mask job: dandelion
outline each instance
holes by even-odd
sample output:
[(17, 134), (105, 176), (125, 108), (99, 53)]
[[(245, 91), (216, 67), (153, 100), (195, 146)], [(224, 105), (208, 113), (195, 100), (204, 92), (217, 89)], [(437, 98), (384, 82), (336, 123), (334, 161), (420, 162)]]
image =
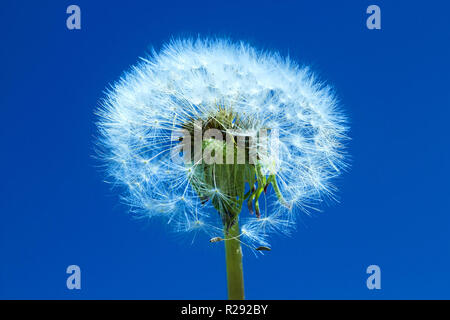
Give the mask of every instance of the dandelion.
[(165, 219), (178, 232), (204, 231), (211, 236), (210, 243), (224, 242), (227, 262), (228, 294), (230, 299), (244, 299), (241, 243), (256, 252), (270, 251), (269, 235), (273, 233), (288, 234), (295, 225), (295, 216), (300, 212), (308, 212), (326, 198), (334, 198), (335, 188), (331, 182), (346, 167), (344, 146), (348, 127), (331, 88), (316, 79), (311, 71), (275, 54), (261, 52), (243, 43), (234, 43), (228, 40), (173, 40), (159, 52), (141, 60), (110, 89), (97, 112), (99, 133), (99, 154), (106, 164), (108, 174), (114, 184), (122, 186), (124, 199), (134, 214)]

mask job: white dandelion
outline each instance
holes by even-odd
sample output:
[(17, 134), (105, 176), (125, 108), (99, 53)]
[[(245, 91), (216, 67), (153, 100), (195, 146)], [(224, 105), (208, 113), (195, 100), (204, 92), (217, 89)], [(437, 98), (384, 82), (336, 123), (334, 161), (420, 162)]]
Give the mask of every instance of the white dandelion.
[(225, 241), (229, 290), (229, 298), (243, 298), (241, 243), (253, 249), (269, 250), (269, 235), (273, 233), (288, 233), (295, 225), (295, 215), (315, 207), (326, 197), (332, 198), (336, 190), (331, 181), (346, 167), (344, 146), (348, 127), (331, 88), (316, 79), (311, 71), (275, 54), (261, 52), (243, 43), (234, 43), (228, 40), (173, 40), (160, 51), (144, 58), (121, 78), (109, 91), (97, 112), (98, 118), (100, 154), (107, 164), (108, 174), (115, 184), (123, 187), (123, 197), (134, 213), (147, 217), (159, 217), (166, 220), (178, 231), (203, 231), (212, 236), (212, 243)]

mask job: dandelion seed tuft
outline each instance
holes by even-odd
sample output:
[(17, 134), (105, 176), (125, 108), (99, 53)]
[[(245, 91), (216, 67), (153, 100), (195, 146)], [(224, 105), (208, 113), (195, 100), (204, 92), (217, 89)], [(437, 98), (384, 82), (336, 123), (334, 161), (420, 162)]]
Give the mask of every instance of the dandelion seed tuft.
[[(346, 118), (341, 111), (332, 88), (317, 80), (310, 70), (276, 54), (261, 52), (242, 42), (236, 43), (223, 39), (180, 40), (171, 41), (160, 52), (144, 58), (109, 89), (98, 111), (99, 153), (106, 164), (108, 175), (114, 184), (123, 187), (122, 197), (136, 215), (163, 218), (179, 232), (201, 230), (209, 234), (231, 227), (239, 214), (241, 221), (241, 238), (260, 250), (271, 250), (266, 240), (271, 233), (289, 234), (294, 224), (293, 216), (316, 206), (326, 197), (333, 199), (336, 189), (332, 182), (346, 168), (345, 149), (348, 128)], [(206, 130), (218, 132), (223, 140), (213, 137), (205, 138), (197, 149), (194, 141), (198, 128), (204, 134)], [(210, 163), (196, 159), (199, 152), (231, 163)], [(180, 132), (190, 133), (190, 149), (183, 148), (188, 141), (179, 136)], [(174, 155), (187, 155), (189, 161), (182, 163), (175, 161)], [(266, 132), (271, 139), (261, 141), (261, 132)], [(239, 152), (242, 148), (244, 161), (239, 163)], [(248, 147), (252, 140), (256, 146), (255, 150)]]

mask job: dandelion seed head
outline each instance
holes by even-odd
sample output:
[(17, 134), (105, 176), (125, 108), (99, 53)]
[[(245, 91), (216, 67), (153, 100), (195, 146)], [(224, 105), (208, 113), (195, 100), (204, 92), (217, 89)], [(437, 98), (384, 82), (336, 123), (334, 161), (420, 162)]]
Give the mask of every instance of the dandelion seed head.
[(236, 137), (240, 135), (256, 138), (261, 129), (267, 128), (278, 133), (276, 151), (257, 155), (258, 167), (262, 176), (274, 185), (271, 199), (271, 210), (260, 217), (242, 218), (242, 238), (259, 245), (268, 245), (267, 236), (273, 233), (289, 233), (294, 224), (293, 215), (318, 205), (324, 197), (333, 197), (336, 190), (331, 181), (346, 168), (345, 149), (348, 128), (346, 120), (330, 87), (319, 81), (310, 70), (276, 54), (261, 52), (244, 43), (236, 43), (223, 39), (173, 40), (159, 52), (144, 58), (109, 89), (97, 113), (98, 119), (100, 155), (107, 165), (108, 175), (114, 184), (123, 187), (122, 199), (131, 206), (131, 211), (149, 217), (163, 217), (179, 231), (203, 230), (212, 234), (224, 228), (212, 212), (214, 207), (229, 208), (236, 200), (229, 197), (229, 191), (215, 182), (206, 182), (202, 165), (194, 162), (190, 164), (175, 163), (170, 159), (173, 152), (178, 152), (179, 143), (173, 135), (193, 119), (205, 121), (217, 120), (218, 106), (228, 106), (237, 117), (225, 130)]

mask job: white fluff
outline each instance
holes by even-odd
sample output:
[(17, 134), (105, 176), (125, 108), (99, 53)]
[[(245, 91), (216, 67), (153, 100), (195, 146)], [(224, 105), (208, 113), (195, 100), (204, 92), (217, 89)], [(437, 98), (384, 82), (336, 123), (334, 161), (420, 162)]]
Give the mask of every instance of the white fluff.
[(127, 72), (109, 91), (97, 113), (99, 117), (98, 125), (100, 133), (99, 145), (101, 157), (106, 161), (109, 175), (115, 183), (125, 187), (123, 197), (135, 213), (150, 217), (162, 216), (179, 231), (203, 230), (217, 236), (223, 228), (220, 220), (210, 204), (203, 205), (190, 184), (189, 166), (171, 163), (170, 154), (175, 142), (171, 139), (173, 131), (179, 128), (181, 122), (191, 117), (203, 118), (217, 107), (217, 102), (231, 106), (235, 112), (255, 120), (255, 131), (264, 126), (279, 130), (279, 152), (261, 160), (264, 175), (275, 173), (285, 204), (280, 203), (269, 188), (267, 195), (267, 205), (260, 220), (250, 216), (245, 208), (241, 214), (242, 236), (249, 243), (266, 244), (267, 235), (274, 231), (284, 233), (295, 223), (292, 218), (294, 214), (315, 206), (326, 195), (331, 196), (335, 190), (331, 182), (345, 166), (344, 151), (347, 130), (346, 119), (339, 109), (331, 89), (316, 80), (310, 71), (276, 54), (262, 53), (243, 43), (234, 43), (228, 40), (176, 40), (165, 46), (160, 53), (154, 53)]

